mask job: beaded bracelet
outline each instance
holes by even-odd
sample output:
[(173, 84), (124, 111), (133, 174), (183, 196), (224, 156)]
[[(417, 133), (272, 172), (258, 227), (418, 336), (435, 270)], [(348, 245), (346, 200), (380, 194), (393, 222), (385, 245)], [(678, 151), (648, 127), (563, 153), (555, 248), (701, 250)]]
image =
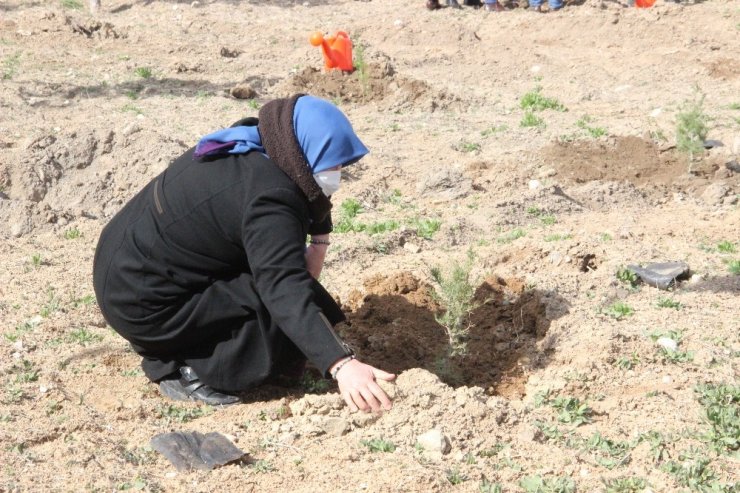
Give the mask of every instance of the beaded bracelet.
[(329, 240), (313, 239), (311, 239), (310, 242), (312, 244), (327, 245), (327, 246), (331, 244)]
[(335, 380), (338, 373), (341, 368), (351, 361), (355, 359), (355, 355), (350, 355), (337, 365), (331, 373), (331, 377), (334, 381)]

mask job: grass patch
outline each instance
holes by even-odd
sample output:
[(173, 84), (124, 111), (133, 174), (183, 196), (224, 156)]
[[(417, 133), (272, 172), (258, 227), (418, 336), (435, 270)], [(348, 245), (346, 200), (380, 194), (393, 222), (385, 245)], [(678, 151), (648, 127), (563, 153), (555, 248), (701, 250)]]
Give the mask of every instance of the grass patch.
[(576, 126), (581, 129), (588, 133), (591, 137), (595, 139), (603, 136), (607, 134), (606, 129), (601, 127), (596, 127), (589, 125), (592, 121), (588, 115), (584, 115), (583, 117), (576, 122)]
[(10, 80), (15, 76), (20, 65), (20, 61), (21, 53), (17, 51), (15, 54), (7, 56), (2, 63), (2, 80)]
[(730, 454), (737, 453), (740, 448), (740, 386), (725, 384), (705, 384), (697, 387), (695, 391), (698, 395), (698, 399), (704, 410), (704, 418), (711, 427), (710, 431), (705, 434), (704, 438), (716, 452)]
[(733, 259), (735, 260), (730, 260), (725, 263), (727, 263), (729, 272), (734, 275), (740, 275), (740, 259)]
[(615, 275), (617, 279), (623, 284), (627, 284), (631, 287), (635, 287), (639, 283), (639, 279), (636, 273), (629, 269), (625, 267), (620, 267), (617, 271)]
[(466, 153), (470, 153), (480, 151), (481, 145), (478, 143), (463, 141), (457, 145), (456, 150)]
[(624, 302), (618, 301), (607, 307), (604, 313), (609, 316), (617, 320), (620, 320), (626, 317), (630, 316), (634, 314), (634, 309)]
[(501, 244), (505, 244), (510, 243), (522, 237), (526, 236), (525, 231), (520, 228), (517, 228), (497, 238), (497, 242)]
[(62, 8), (73, 10), (79, 10), (83, 9), (83, 5), (81, 1), (79, 0), (61, 0), (61, 4)]
[(661, 308), (667, 308), (671, 309), (680, 310), (682, 307), (681, 303), (671, 298), (664, 297), (660, 297), (657, 302), (657, 306)]
[(567, 477), (544, 478), (538, 475), (524, 477), (520, 480), (519, 485), (526, 493), (575, 493), (576, 489), (576, 484), (571, 478)]
[(640, 477), (621, 477), (607, 480), (602, 479), (605, 489), (605, 493), (639, 493), (644, 491), (649, 486), (646, 480)]
[(74, 330), (69, 333), (66, 339), (66, 342), (79, 344), (85, 346), (92, 343), (101, 341), (104, 337), (102, 335), (94, 333), (83, 327)]
[(546, 124), (544, 120), (536, 115), (531, 111), (526, 111), (520, 122), (520, 126), (526, 128), (528, 127), (545, 128)]
[(499, 133), (506, 132), (509, 128), (505, 123), (500, 125), (495, 125), (488, 128), (480, 132), (481, 137), (487, 137)]
[(557, 99), (548, 97), (542, 95), (542, 86), (536, 86), (533, 90), (523, 95), (520, 101), (520, 107), (525, 110), (533, 111), (540, 111), (548, 109), (552, 109), (558, 111), (566, 111), (566, 108)]
[(182, 406), (171, 404), (161, 405), (157, 410), (159, 418), (180, 423), (185, 423), (201, 417), (207, 416), (213, 412), (213, 408), (209, 406), (189, 407)]
[(729, 253), (731, 254), (736, 253), (737, 249), (735, 244), (729, 241), (725, 240), (717, 244), (717, 251), (721, 253)]
[(561, 241), (571, 239), (573, 238), (572, 234), (551, 234), (544, 237), (544, 241), (548, 242)]
[(75, 227), (68, 229), (64, 231), (63, 236), (65, 239), (70, 240), (81, 238), (83, 236), (79, 229)]
[(410, 227), (416, 231), (417, 236), (427, 239), (432, 239), (433, 235), (440, 230), (442, 222), (441, 220), (432, 218), (414, 218), (409, 223)]
[(692, 171), (691, 163), (695, 155), (704, 153), (704, 145), (708, 132), (708, 125), (709, 117), (704, 113), (703, 106), (705, 95), (700, 93), (697, 86), (693, 99), (682, 104), (676, 117), (676, 149), (687, 154), (689, 161), (689, 172)]
[(153, 75), (151, 68), (147, 67), (138, 67), (134, 70), (134, 74), (139, 77), (144, 79), (148, 79), (152, 77)]
[(361, 444), (367, 447), (372, 453), (379, 452), (390, 453), (395, 451), (396, 447), (392, 442), (381, 438), (376, 439), (368, 440), (361, 440)]

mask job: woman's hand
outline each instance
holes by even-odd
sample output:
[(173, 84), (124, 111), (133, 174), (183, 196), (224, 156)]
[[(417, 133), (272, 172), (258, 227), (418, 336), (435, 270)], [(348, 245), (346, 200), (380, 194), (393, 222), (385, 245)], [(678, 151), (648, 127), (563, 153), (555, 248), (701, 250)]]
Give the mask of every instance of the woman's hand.
[(352, 412), (356, 412), (358, 409), (366, 412), (371, 411), (390, 410), (392, 406), (390, 398), (377, 383), (377, 379), (388, 381), (394, 380), (397, 376), (360, 362), (357, 358), (345, 363), (340, 359), (334, 366), (344, 363), (336, 375), (340, 393)]
[(324, 235), (314, 235), (311, 237), (312, 241), (327, 242), (325, 243), (310, 243), (305, 252), (305, 256), (307, 268), (312, 277), (318, 280), (322, 270), (327, 250), (328, 250), (329, 234)]

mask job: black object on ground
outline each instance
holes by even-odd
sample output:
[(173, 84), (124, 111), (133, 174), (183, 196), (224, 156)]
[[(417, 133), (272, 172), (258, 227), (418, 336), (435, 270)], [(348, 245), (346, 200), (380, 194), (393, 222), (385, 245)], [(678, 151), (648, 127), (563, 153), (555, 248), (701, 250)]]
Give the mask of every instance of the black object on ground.
[(683, 262), (662, 262), (660, 263), (652, 263), (648, 264), (643, 267), (638, 265), (627, 265), (627, 268), (636, 274), (642, 281), (651, 286), (661, 289), (667, 289), (678, 280), (687, 278), (689, 273), (689, 265)]
[(209, 470), (238, 460), (247, 455), (224, 436), (216, 432), (211, 432), (204, 435), (198, 432), (173, 432), (155, 435), (150, 442), (153, 449), (162, 454), (180, 471), (201, 470)]

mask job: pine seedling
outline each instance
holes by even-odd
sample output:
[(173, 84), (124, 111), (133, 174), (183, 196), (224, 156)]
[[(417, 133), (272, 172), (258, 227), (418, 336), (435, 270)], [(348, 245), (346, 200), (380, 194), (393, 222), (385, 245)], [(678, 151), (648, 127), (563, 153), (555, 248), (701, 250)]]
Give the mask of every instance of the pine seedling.
[(697, 86), (696, 93), (692, 100), (684, 102), (676, 118), (676, 149), (687, 154), (689, 162), (689, 173), (692, 173), (692, 163), (695, 155), (701, 154), (704, 150), (704, 144), (708, 131), (707, 125), (709, 118), (704, 112), (703, 106), (705, 95), (700, 93)]
[(438, 267), (431, 268), (431, 275), (438, 287), (436, 296), (444, 308), (444, 313), (435, 317), (437, 322), (445, 328), (450, 344), (449, 356), (465, 355), (467, 348), (467, 340), (470, 327), (469, 314), (479, 305), (473, 300), (475, 292), (471, 277), (471, 273), (474, 257), (474, 253), (469, 249), (466, 261), (462, 263), (454, 262), (446, 274)]

